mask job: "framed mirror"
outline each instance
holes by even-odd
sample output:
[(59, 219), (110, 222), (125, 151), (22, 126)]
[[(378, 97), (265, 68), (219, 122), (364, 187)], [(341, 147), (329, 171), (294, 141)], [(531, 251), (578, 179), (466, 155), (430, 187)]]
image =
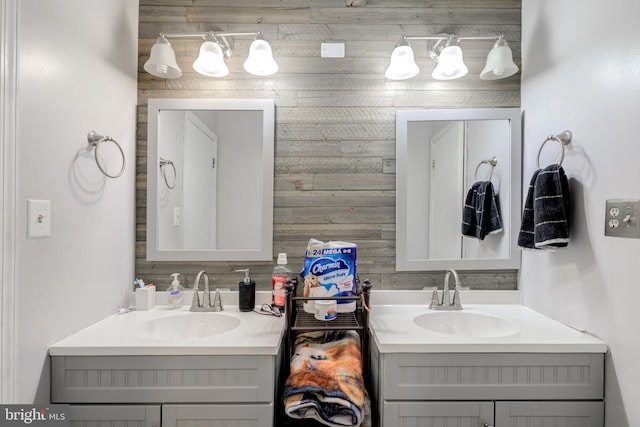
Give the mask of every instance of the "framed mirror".
[(147, 215), (147, 260), (159, 261), (272, 261), (274, 154), (274, 100), (178, 99), (148, 99)]
[[(518, 269), (520, 265), (520, 252), (517, 248), (517, 236), (519, 231), (521, 212), (521, 124), (520, 109), (490, 109), (434, 110), (416, 110), (398, 111), (396, 117), (396, 267), (397, 271), (422, 271), (450, 269), (471, 270), (494, 269)], [(489, 206), (496, 220), (492, 227), (480, 225), (481, 206), (487, 186), (494, 191), (495, 199), (487, 197), (485, 206)], [(473, 222), (473, 233), (463, 227), (463, 218), (467, 227)]]

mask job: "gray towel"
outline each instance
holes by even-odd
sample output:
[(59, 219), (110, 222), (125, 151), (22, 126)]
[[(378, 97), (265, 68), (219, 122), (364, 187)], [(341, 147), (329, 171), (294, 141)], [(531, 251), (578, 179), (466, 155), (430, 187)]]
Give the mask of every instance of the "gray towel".
[(461, 231), (463, 235), (474, 237), (482, 241), (489, 234), (495, 234), (501, 232), (503, 227), (501, 222), (498, 196), (496, 195), (491, 181), (475, 182), (467, 193), (464, 206)]
[(567, 246), (569, 241), (569, 208), (570, 198), (568, 182), (565, 172), (559, 164), (553, 164), (537, 171), (533, 174), (523, 212), (521, 229), (518, 240), (518, 246), (523, 249), (553, 250)]

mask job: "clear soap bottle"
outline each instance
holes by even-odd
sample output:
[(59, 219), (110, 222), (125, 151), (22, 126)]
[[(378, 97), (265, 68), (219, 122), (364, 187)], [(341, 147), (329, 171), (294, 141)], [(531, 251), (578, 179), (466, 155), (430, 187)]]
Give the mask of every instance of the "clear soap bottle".
[(180, 283), (178, 279), (179, 273), (174, 273), (170, 275), (173, 279), (171, 284), (167, 290), (168, 295), (167, 300), (168, 305), (173, 308), (177, 308), (181, 306), (184, 296), (184, 288)]

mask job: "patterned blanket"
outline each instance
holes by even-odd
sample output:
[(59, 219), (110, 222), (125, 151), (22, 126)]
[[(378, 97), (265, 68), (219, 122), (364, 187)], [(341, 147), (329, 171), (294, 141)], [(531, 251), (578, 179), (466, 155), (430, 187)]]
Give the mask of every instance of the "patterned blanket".
[(295, 351), (290, 364), (290, 374), (286, 382), (283, 397), (286, 414), (293, 418), (311, 418), (329, 426), (360, 426), (364, 415), (366, 395), (362, 373), (362, 359), (359, 335), (353, 331), (303, 332), (296, 337)]

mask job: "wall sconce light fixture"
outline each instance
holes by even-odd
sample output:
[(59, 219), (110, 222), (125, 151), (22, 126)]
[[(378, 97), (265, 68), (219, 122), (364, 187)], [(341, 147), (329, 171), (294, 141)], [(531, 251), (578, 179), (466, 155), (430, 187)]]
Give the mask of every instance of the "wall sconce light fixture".
[(413, 52), (408, 40), (428, 40), (427, 48), (430, 56), (437, 64), (432, 73), (433, 78), (439, 80), (447, 80), (459, 78), (467, 74), (469, 70), (464, 63), (463, 53), (459, 45), (460, 40), (497, 40), (488, 55), (486, 64), (479, 77), (484, 80), (494, 80), (509, 77), (518, 71), (517, 65), (513, 62), (512, 53), (503, 35), (480, 37), (475, 36), (463, 37), (447, 34), (441, 34), (436, 36), (403, 36), (392, 52), (390, 63), (385, 73), (386, 78), (394, 80), (404, 80), (413, 77), (419, 73), (419, 68), (415, 62)]
[(199, 38), (203, 40), (198, 56), (193, 64), (193, 69), (200, 74), (211, 77), (224, 77), (230, 73), (225, 61), (233, 54), (233, 37), (254, 36), (255, 40), (251, 43), (248, 56), (244, 63), (244, 68), (248, 73), (260, 76), (268, 76), (277, 72), (278, 66), (273, 57), (271, 46), (262, 36), (261, 32), (241, 33), (204, 32), (200, 33), (186, 33), (182, 34), (162, 33), (151, 48), (150, 57), (145, 63), (143, 68), (149, 73), (157, 77), (172, 79), (182, 77), (182, 71), (177, 63), (175, 53), (167, 38)]

